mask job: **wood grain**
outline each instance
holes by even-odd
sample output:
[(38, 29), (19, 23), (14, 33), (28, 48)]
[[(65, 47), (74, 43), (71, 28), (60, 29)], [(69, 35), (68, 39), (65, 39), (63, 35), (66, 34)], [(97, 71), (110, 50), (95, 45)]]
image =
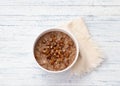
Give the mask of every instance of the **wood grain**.
[(0, 10), (0, 15), (25, 15), (29, 16), (34, 15), (98, 15), (103, 16), (107, 15), (105, 16), (110, 16), (114, 15), (115, 16), (119, 16), (120, 14), (120, 7), (118, 6), (119, 7), (113, 6), (105, 6), (107, 7), (101, 6), (0, 6), (0, 8), (5, 8)]
[[(56, 85), (87, 86), (119, 86), (120, 84), (120, 55), (119, 57), (120, 49), (120, 1), (118, 0), (50, 0), (52, 1), (46, 0), (30, 0), (32, 1), (26, 0), (0, 0), (0, 86), (35, 86), (41, 86)], [(34, 41), (41, 31), (47, 28), (49, 28), (78, 17), (83, 17), (90, 33), (92, 38), (98, 43), (105, 56), (105, 60), (103, 64), (98, 68), (94, 71), (88, 74), (83, 77), (71, 76), (69, 76), (69, 71), (66, 72), (61, 74), (50, 74), (45, 72), (40, 69), (33, 56), (33, 52), (32, 50)]]
[(0, 4), (0, 6), (89, 6), (87, 5), (92, 6), (119, 6), (120, 5), (120, 1), (118, 0), (49, 0), (51, 1), (45, 0), (30, 0), (32, 1), (26, 0), (16, 0), (18, 1), (12, 0), (2, 0)]

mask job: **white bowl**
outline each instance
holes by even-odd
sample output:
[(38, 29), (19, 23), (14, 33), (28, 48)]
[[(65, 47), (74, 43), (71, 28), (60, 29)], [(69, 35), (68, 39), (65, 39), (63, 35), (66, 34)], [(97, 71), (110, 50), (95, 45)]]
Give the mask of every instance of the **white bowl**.
[[(58, 73), (63, 72), (69, 69), (74, 65), (77, 60), (79, 52), (79, 49), (78, 42), (74, 36), (75, 35), (71, 34), (72, 33), (67, 30), (60, 28), (51, 28), (53, 29), (48, 29), (43, 31), (37, 38), (35, 41), (33, 48), (33, 52), (34, 54), (34, 50), (36, 43), (40, 37), (49, 32), (55, 31), (59, 31), (64, 33), (71, 37), (75, 44), (76, 48), (76, 55), (74, 60), (71, 65), (70, 65), (64, 69), (63, 70), (55, 71), (48, 70), (43, 67), (40, 65), (40, 68), (48, 72), (53, 73)], [(37, 60), (36, 60), (38, 64), (39, 64)], [(34, 56), (35, 58), (35, 55)]]

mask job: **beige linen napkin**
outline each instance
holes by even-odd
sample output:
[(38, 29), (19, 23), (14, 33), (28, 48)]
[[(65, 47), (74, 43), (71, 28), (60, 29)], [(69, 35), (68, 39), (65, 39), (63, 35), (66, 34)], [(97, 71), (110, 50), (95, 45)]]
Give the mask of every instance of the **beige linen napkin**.
[(89, 72), (94, 69), (103, 61), (103, 57), (100, 51), (100, 50), (94, 41), (92, 40), (87, 28), (82, 18), (78, 18), (78, 19), (73, 20), (69, 22), (68, 23), (61, 26), (59, 27), (66, 29), (68, 29), (74, 36), (75, 34), (75, 36), (79, 43), (80, 49), (79, 56), (77, 61), (73, 67), (71, 69), (71, 73), (77, 75), (81, 75), (85, 73)]

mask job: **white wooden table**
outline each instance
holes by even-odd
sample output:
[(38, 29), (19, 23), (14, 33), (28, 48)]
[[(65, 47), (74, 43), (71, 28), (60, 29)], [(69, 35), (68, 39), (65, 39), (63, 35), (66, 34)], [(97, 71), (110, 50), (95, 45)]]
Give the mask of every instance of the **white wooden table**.
[[(82, 86), (120, 86), (120, 0), (0, 0), (0, 86), (33, 86), (64, 85), (68, 85), (68, 86), (72, 85), (77, 86), (77, 85)], [(34, 41), (40, 32), (44, 29), (49, 28), (53, 26), (59, 25), (61, 23), (78, 17), (82, 17), (84, 18), (90, 32), (92, 36), (92, 38), (98, 42), (105, 55), (106, 59), (102, 66), (101, 66), (94, 71), (88, 74), (81, 78), (80, 77), (72, 76), (70, 77), (68, 72), (56, 75), (47, 73), (41, 70), (35, 60), (32, 53), (32, 49)]]

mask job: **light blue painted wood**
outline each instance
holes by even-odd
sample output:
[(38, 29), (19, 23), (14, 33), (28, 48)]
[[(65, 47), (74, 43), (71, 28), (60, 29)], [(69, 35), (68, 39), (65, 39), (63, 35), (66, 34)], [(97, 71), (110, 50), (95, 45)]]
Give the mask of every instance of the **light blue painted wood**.
[(120, 1), (118, 0), (49, 0), (51, 1), (45, 0), (30, 0), (32, 1), (26, 0), (1, 0), (0, 6), (89, 6), (87, 5), (92, 6), (92, 5), (97, 6), (119, 6), (120, 5)]
[[(46, 85), (44, 86), (53, 85), (67, 85), (94, 86), (119, 86), (120, 84), (120, 60), (119, 56), (120, 50), (120, 5), (119, 7), (120, 2), (116, 0), (79, 0), (69, 0), (71, 1), (65, 0), (50, 0), (52, 1), (44, 0), (30, 0), (32, 1), (26, 0), (16, 0), (18, 1), (10, 0), (1, 0), (0, 3), (0, 86), (29, 86), (27, 85), (34, 86), (41, 86)], [(32, 53), (32, 49), (34, 41), (41, 31), (47, 28), (49, 28), (58, 25), (62, 23), (78, 17), (83, 17), (93, 39), (98, 43), (105, 55), (106, 59), (102, 66), (98, 68), (94, 71), (89, 74), (88, 74), (81, 78), (79, 77), (73, 76), (69, 76), (69, 71), (66, 72), (61, 74), (50, 74), (45, 72), (40, 69), (34, 58)]]
[(7, 6), (16, 5), (29, 6), (40, 6), (38, 5), (43, 6), (62, 6), (69, 5), (67, 6), (74, 5), (91, 5), (93, 1), (94, 0), (50, 0), (52, 1), (44, 0), (31, 0), (33, 1), (25, 0), (16, 0), (18, 1), (13, 0), (9, 1), (10, 0), (4, 0), (6, 1), (2, 1), (0, 4), (0, 6), (6, 5), (4, 6), (9, 5)]

